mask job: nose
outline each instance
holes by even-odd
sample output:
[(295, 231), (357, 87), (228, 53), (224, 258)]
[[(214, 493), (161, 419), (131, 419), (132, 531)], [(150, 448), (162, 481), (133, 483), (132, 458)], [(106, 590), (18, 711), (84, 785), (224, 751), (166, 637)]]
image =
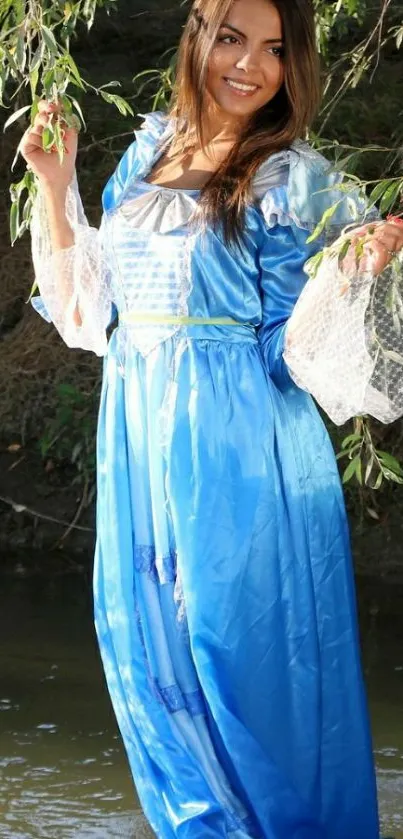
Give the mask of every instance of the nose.
[(244, 51), (243, 55), (239, 57), (239, 58), (235, 65), (236, 69), (243, 70), (241, 71), (247, 72), (258, 68), (258, 60), (255, 51), (249, 49)]

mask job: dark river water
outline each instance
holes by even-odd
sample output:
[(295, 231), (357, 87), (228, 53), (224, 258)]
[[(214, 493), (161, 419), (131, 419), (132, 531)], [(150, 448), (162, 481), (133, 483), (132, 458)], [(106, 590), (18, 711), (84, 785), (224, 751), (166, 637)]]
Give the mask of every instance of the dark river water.
[[(0, 752), (0, 839), (108, 839), (119, 837), (140, 839), (151, 835), (140, 812), (104, 683), (93, 629), (90, 582), (81, 576), (62, 576), (49, 581), (38, 577), (17, 579), (3, 576), (1, 581), (0, 637), (1, 641), (0, 706), (1, 745)], [(403, 839), (403, 589), (389, 584), (363, 583), (359, 586), (364, 663), (370, 700), (377, 767), (383, 835)]]

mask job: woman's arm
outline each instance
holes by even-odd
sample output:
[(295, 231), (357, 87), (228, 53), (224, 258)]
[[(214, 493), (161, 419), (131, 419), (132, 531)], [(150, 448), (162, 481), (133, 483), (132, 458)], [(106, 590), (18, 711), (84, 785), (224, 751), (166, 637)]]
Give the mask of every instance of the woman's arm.
[(364, 258), (356, 258), (352, 248), (342, 260), (339, 249), (343, 242), (343, 237), (325, 252), (319, 267), (308, 280), (286, 325), (283, 356), (294, 382), (311, 393), (333, 421), (339, 426), (355, 415), (369, 414), (385, 423), (393, 422), (403, 414), (403, 306), (400, 289), (403, 269), (403, 259), (395, 254), (400, 250), (398, 239), (386, 251), (383, 243), (396, 233), (387, 229), (391, 226), (381, 222), (377, 225), (377, 239), (373, 238)]
[(339, 263), (337, 242), (325, 252), (317, 274), (308, 278), (305, 262), (321, 248), (319, 241), (307, 243), (308, 232), (292, 224), (286, 226), (276, 225), (267, 230), (260, 257), (262, 306), (262, 323), (259, 334), (263, 357), (270, 376), (281, 390), (297, 385), (312, 394), (334, 423), (341, 425), (353, 416), (367, 413), (385, 422), (391, 422), (403, 414), (403, 336), (401, 330), (403, 310), (395, 311), (388, 301), (398, 289), (403, 266), (403, 260), (385, 264), (385, 253), (373, 243), (372, 255), (383, 272), (379, 276), (362, 266), (351, 270), (351, 259), (347, 256), (348, 272)]
[[(333, 421), (339, 425), (355, 415), (368, 413), (384, 422), (390, 422), (403, 414), (403, 307), (401, 289), (402, 264), (394, 254), (403, 244), (400, 226), (382, 222), (376, 210), (369, 207), (363, 196), (353, 187), (346, 189), (342, 173), (334, 172), (323, 157), (305, 146), (300, 146), (298, 156), (290, 152), (288, 181), (284, 187), (268, 188), (260, 204), (266, 227), (261, 248), (261, 277), (263, 320), (260, 334), (263, 352), (270, 374), (281, 388), (292, 386), (292, 381), (312, 394)], [(348, 237), (370, 239), (362, 250), (362, 258), (356, 266), (355, 254), (351, 249), (339, 263), (337, 238), (348, 231)], [(324, 247), (325, 242), (332, 247), (326, 249), (315, 277), (306, 273), (306, 261)], [(330, 206), (332, 210), (327, 229), (312, 243), (307, 240)]]
[(306, 243), (310, 232), (301, 229), (291, 223), (287, 225), (277, 224), (273, 227), (267, 229), (260, 253), (260, 287), (262, 302), (262, 325), (258, 331), (258, 335), (265, 364), (271, 377), (279, 388), (283, 389), (293, 385), (289, 370), (283, 356), (286, 327), (295, 305), (308, 279), (304, 269), (307, 259), (318, 251), (322, 245), (316, 241), (309, 245)]
[(75, 177), (73, 181), (67, 188), (64, 199), (61, 193), (47, 190), (40, 185), (34, 204), (31, 227), (32, 253), (36, 281), (41, 296), (32, 298), (33, 307), (56, 327), (68, 347), (90, 350), (101, 356), (105, 354), (107, 347), (106, 330), (112, 316), (111, 279), (108, 261), (104, 219), (99, 230), (90, 226), (84, 213)]
[(32, 299), (34, 306), (48, 321), (52, 321), (68, 346), (91, 350), (102, 356), (107, 351), (106, 328), (111, 318), (110, 279), (103, 239), (103, 231), (90, 227), (84, 213), (75, 176), (75, 164), (77, 152), (77, 132), (66, 128), (64, 132), (65, 155), (61, 163), (56, 151), (44, 152), (42, 145), (42, 135), (44, 130), (58, 114), (59, 106), (42, 101), (33, 125), (24, 135), (20, 144), (20, 150), (28, 165), (36, 176), (38, 192), (34, 203), (31, 227), (32, 251), (36, 280), (41, 295)]
[[(42, 188), (42, 198), (46, 215), (49, 231), (49, 236), (52, 253), (69, 248), (74, 247), (74, 234), (66, 215), (67, 187), (62, 186), (62, 189), (55, 189), (55, 187), (45, 183)], [(69, 298), (71, 294), (71, 278), (62, 273), (58, 277), (61, 304), (67, 307)], [(81, 318), (78, 307), (76, 307), (73, 314), (74, 321), (77, 326), (81, 326)]]

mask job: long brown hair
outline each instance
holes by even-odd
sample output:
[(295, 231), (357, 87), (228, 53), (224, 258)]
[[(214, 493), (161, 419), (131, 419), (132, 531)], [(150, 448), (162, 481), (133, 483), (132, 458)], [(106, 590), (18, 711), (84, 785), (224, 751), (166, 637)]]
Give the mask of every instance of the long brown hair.
[[(304, 137), (317, 112), (321, 95), (319, 57), (316, 49), (314, 15), (312, 0), (270, 0), (281, 15), (284, 44), (284, 82), (275, 97), (254, 115), (226, 158), (201, 191), (200, 204), (206, 221), (214, 226), (221, 225), (227, 243), (239, 241), (242, 237), (246, 209), (251, 200), (251, 181), (260, 165), (272, 154), (287, 148), (297, 139)], [(220, 29), (234, 0), (195, 0), (185, 27), (179, 48), (176, 84), (170, 113), (176, 122), (177, 132), (185, 144), (195, 138), (200, 145), (204, 146), (203, 119), (207, 75), (210, 56)]]

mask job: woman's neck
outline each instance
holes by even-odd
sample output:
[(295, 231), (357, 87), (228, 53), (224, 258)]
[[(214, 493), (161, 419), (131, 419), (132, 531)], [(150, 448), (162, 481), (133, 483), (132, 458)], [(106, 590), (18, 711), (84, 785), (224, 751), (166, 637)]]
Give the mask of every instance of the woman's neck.
[(214, 107), (206, 108), (202, 126), (205, 147), (210, 146), (227, 143), (229, 146), (234, 145), (238, 140), (240, 135), (245, 125), (238, 119), (236, 119)]

